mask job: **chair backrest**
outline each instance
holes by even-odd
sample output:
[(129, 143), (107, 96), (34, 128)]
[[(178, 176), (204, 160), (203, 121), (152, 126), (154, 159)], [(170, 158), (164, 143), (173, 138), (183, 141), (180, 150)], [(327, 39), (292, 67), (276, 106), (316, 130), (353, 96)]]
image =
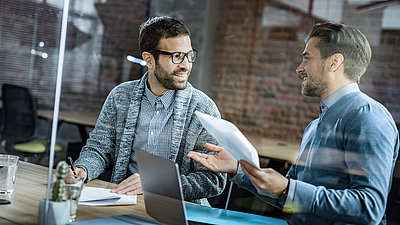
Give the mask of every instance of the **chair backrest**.
[(37, 130), (37, 120), (36, 103), (34, 98), (29, 89), (24, 87), (19, 86), (10, 84), (3, 84), (2, 87), (3, 112), (4, 118), (4, 124), (2, 132), (1, 139), (14, 143), (24, 142), (33, 140), (36, 136)]

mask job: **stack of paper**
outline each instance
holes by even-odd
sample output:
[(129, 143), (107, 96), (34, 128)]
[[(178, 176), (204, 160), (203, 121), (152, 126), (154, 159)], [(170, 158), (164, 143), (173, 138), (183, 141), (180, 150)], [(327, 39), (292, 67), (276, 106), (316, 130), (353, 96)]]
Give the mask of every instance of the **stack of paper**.
[(219, 145), (223, 147), (229, 152), (238, 160), (244, 160), (256, 167), (260, 169), (258, 153), (254, 147), (246, 138), (234, 124), (230, 122), (223, 119), (216, 118), (212, 116), (196, 111), (195, 114), (199, 119), (206, 130), (217, 140)]
[(112, 193), (110, 189), (101, 188), (93, 187), (86, 187), (82, 190), (81, 195), (78, 204), (83, 205), (106, 206), (104, 205), (127, 205), (136, 204), (137, 200), (137, 196), (135, 195), (129, 195)]

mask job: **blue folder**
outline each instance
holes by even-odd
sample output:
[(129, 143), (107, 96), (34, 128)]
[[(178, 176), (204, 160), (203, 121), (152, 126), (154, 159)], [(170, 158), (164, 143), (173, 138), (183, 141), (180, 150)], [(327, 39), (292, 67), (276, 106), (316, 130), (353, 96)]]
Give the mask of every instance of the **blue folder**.
[(231, 225), (255, 224), (259, 225), (260, 224), (286, 225), (288, 224), (285, 220), (269, 217), (253, 214), (246, 213), (235, 211), (209, 207), (199, 205), (195, 204), (185, 203), (187, 218), (190, 221), (205, 223), (214, 224), (227, 224)]

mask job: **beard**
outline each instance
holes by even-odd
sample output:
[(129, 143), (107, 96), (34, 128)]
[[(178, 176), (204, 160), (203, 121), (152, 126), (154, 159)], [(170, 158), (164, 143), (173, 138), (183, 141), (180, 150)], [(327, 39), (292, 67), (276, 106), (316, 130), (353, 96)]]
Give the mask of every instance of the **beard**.
[(326, 91), (327, 87), (327, 86), (326, 82), (320, 81), (312, 81), (308, 76), (307, 80), (307, 84), (302, 87), (302, 91), (301, 92), (304, 96), (313, 97), (321, 97), (322, 94)]
[(179, 82), (174, 80), (174, 76), (179, 74), (177, 73), (181, 72), (187, 72), (187, 77), (188, 79), (191, 71), (183, 68), (178, 68), (171, 73), (168, 73), (162, 66), (161, 67), (157, 61), (156, 64), (155, 69), (154, 73), (157, 80), (163, 87), (169, 90), (184, 90), (187, 86), (187, 80)]
[(316, 78), (318, 79), (315, 79), (311, 78), (316, 76), (307, 76), (306, 84), (302, 86), (302, 88), (301, 92), (303, 96), (314, 97), (320, 97), (326, 92), (327, 88), (327, 83), (326, 78), (327, 74), (326, 74), (322, 71), (325, 71), (325, 65), (322, 69), (321, 74), (322, 75)]

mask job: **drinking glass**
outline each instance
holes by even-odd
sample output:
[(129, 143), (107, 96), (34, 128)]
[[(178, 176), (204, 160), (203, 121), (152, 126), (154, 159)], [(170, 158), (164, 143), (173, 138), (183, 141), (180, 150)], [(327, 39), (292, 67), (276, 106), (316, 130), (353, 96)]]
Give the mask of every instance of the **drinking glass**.
[(12, 155), (0, 154), (0, 194), (9, 194), (13, 192), (16, 178), (16, 173), (18, 165), (19, 157), (14, 155)]
[(79, 200), (82, 188), (83, 188), (83, 177), (77, 175), (73, 175), (69, 174), (64, 180), (65, 180), (66, 186), (64, 194), (64, 199), (70, 201), (70, 217), (69, 222), (73, 222), (75, 219)]

